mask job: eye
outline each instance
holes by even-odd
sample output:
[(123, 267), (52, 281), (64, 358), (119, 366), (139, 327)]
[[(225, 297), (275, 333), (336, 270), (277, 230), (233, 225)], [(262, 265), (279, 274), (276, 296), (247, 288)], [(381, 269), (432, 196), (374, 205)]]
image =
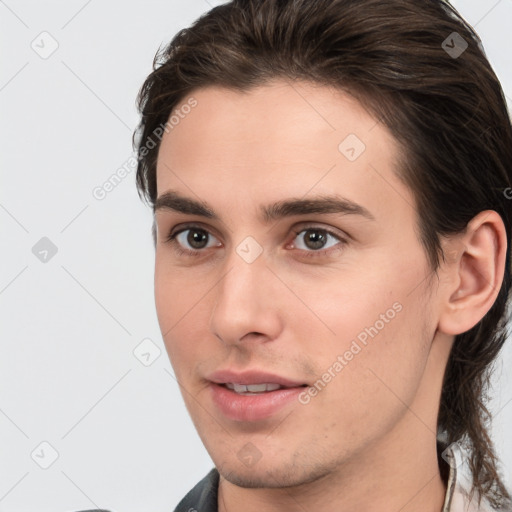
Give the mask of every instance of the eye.
[(221, 246), (220, 242), (216, 243), (209, 243), (217, 240), (211, 233), (204, 229), (196, 226), (190, 226), (170, 234), (165, 241), (173, 244), (176, 251), (180, 254), (185, 254), (194, 256), (201, 254), (201, 250), (216, 246)]
[(294, 240), (298, 240), (298, 243), (292, 242), (292, 245), (296, 248), (309, 253), (321, 253), (319, 254), (307, 254), (307, 256), (319, 256), (323, 254), (331, 252), (330, 248), (338, 245), (341, 246), (335, 250), (340, 249), (345, 245), (346, 241), (339, 235), (325, 228), (321, 228), (316, 226), (308, 226), (301, 230), (295, 231), (296, 237)]

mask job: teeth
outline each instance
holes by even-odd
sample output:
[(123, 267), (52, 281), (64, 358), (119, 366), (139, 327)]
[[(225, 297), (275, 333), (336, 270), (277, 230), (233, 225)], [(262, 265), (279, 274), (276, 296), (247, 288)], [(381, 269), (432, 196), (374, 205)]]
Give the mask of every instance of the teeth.
[(273, 383), (267, 383), (248, 385), (243, 385), (235, 383), (226, 383), (226, 387), (238, 393), (261, 393), (269, 391), (273, 391), (281, 388), (283, 386)]
[(271, 384), (266, 384), (266, 391), (273, 391), (282, 388), (282, 386), (277, 384), (269, 383)]

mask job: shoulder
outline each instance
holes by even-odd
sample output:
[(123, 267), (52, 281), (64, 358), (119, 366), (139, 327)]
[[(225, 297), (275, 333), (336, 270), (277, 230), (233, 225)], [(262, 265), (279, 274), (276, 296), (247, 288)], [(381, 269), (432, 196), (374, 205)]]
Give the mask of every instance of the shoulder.
[(175, 509), (174, 512), (218, 512), (217, 502), (217, 498), (219, 479), (219, 474), (216, 468), (212, 468), (209, 473), (192, 488), (180, 502)]

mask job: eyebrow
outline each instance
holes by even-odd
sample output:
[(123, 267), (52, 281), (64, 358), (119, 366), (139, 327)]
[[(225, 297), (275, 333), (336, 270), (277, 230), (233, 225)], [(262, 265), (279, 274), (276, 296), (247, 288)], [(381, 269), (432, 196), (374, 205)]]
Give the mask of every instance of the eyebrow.
[[(376, 220), (369, 210), (355, 202), (338, 195), (324, 195), (305, 199), (289, 199), (280, 201), (260, 207), (262, 221), (267, 224), (275, 220), (291, 216), (314, 214), (345, 214), (358, 215), (371, 220)], [(156, 199), (153, 209), (154, 213), (159, 210), (169, 210), (185, 214), (195, 215), (216, 220), (221, 219), (208, 204), (182, 195), (174, 191), (167, 191)]]

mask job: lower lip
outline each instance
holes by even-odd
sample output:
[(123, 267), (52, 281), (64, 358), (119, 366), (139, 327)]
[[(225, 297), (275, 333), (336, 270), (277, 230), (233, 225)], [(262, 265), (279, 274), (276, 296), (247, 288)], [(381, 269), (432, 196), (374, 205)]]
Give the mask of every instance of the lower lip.
[(213, 401), (223, 414), (231, 420), (248, 422), (261, 420), (269, 417), (276, 413), (289, 403), (298, 400), (298, 396), (306, 387), (302, 387), (284, 388), (259, 394), (251, 395), (240, 395), (222, 385), (211, 383)]

